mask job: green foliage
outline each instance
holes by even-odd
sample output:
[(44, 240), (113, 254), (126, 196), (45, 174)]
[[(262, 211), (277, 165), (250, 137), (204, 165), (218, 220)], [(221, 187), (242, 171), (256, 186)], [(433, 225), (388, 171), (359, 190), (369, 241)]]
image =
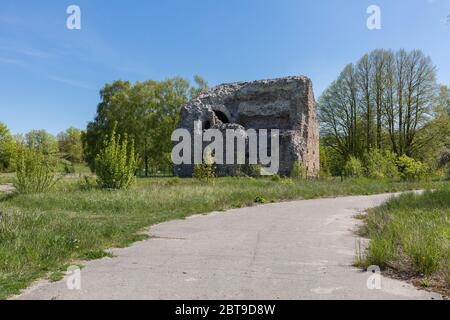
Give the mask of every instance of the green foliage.
[(291, 178), (296, 179), (303, 179), (303, 180), (307, 178), (307, 172), (306, 168), (303, 163), (297, 160), (295, 161), (294, 161), (290, 176)]
[(98, 184), (95, 178), (91, 176), (86, 175), (81, 177), (80, 178), (78, 181), (78, 185), (79, 189), (85, 191), (89, 191), (94, 189), (98, 187)]
[(449, 141), (450, 133), (450, 116), (442, 114), (438, 116), (430, 121), (419, 130), (416, 137), (416, 147), (414, 151), (410, 156), (425, 163), (429, 167), (435, 170), (438, 164), (436, 160)]
[(389, 151), (382, 152), (377, 149), (373, 149), (368, 152), (364, 153), (363, 160), (364, 171), (364, 175), (369, 178), (379, 179), (388, 178), (392, 179), (397, 178), (399, 174), (396, 163), (396, 155)]
[(331, 176), (331, 169), (332, 171), (330, 164), (329, 152), (328, 152), (327, 148), (322, 145), (320, 147), (320, 171), (319, 176), (322, 178), (327, 178)]
[(272, 175), (271, 178), (272, 181), (277, 182), (281, 181), (281, 179), (280, 175), (276, 174), (274, 175)]
[(98, 185), (103, 188), (112, 189), (127, 189), (135, 182), (135, 173), (137, 166), (134, 147), (134, 139), (129, 143), (127, 135), (122, 139), (120, 134), (117, 134), (114, 128), (110, 136), (104, 140), (104, 146), (96, 158), (96, 170)]
[(15, 154), (16, 149), (16, 145), (14, 140), (8, 129), (4, 124), (0, 122), (0, 172), (6, 172), (11, 171), (14, 163), (13, 159)]
[(362, 177), (364, 173), (364, 170), (362, 164), (360, 160), (353, 156), (350, 156), (346, 163), (345, 164), (343, 170), (343, 175), (346, 177), (350, 177), (355, 178)]
[[(442, 107), (435, 107), (442, 110), (448, 107), (448, 92), (446, 88), (441, 89), (441, 93), (436, 92), (436, 69), (431, 60), (420, 50), (407, 51), (402, 49), (396, 51), (377, 49), (361, 57), (356, 63), (348, 64), (324, 92), (319, 99), (318, 108), (318, 113), (321, 124), (321, 134), (324, 145), (334, 150), (341, 159), (347, 160), (350, 154), (362, 159), (363, 152), (375, 148), (387, 150), (399, 155), (406, 154), (423, 161), (420, 157), (427, 154), (423, 151), (434, 147), (424, 142), (420, 133), (430, 120), (429, 115), (436, 104)], [(435, 159), (436, 153), (431, 158)], [(427, 139), (433, 135), (428, 135)]]
[(259, 204), (263, 204), (268, 202), (267, 201), (264, 197), (260, 196), (256, 196), (254, 202)]
[(59, 150), (57, 139), (52, 135), (48, 133), (44, 130), (33, 130), (25, 135), (25, 144), (28, 148), (32, 148), (46, 155), (58, 156)]
[(260, 177), (261, 175), (262, 168), (260, 164), (246, 164), (248, 165), (244, 165), (243, 171), (245, 174), (246, 175), (250, 177)]
[(402, 180), (408, 181), (412, 181), (424, 179), (427, 174), (427, 167), (423, 163), (405, 155), (403, 155), (397, 160), (397, 164)]
[(215, 171), (216, 171), (216, 167), (214, 163), (214, 159), (211, 153), (207, 151), (206, 149), (204, 158), (202, 164), (195, 164), (194, 167), (193, 177), (201, 181), (207, 182), (211, 182), (216, 176)]
[(42, 193), (51, 190), (55, 185), (58, 180), (56, 170), (56, 159), (49, 155), (46, 155), (37, 150), (24, 147), (20, 147), (17, 151), (16, 161), (15, 165), (16, 173), (15, 171), (14, 186), (18, 193)]
[(211, 182), (215, 177), (215, 168), (214, 164), (203, 163), (201, 164), (195, 164), (194, 167), (194, 172), (193, 177), (201, 181), (207, 182)]
[(82, 132), (82, 131), (75, 128), (70, 128), (63, 132), (60, 133), (57, 138), (58, 139), (59, 151), (62, 158), (74, 163), (81, 163), (83, 160)]
[(76, 171), (75, 166), (72, 162), (65, 160), (60, 160), (61, 163), (63, 167), (63, 173), (66, 174), (74, 174)]
[(142, 161), (139, 165), (139, 169), (146, 175), (159, 171), (167, 172), (171, 171), (171, 156), (172, 147), (171, 136), (178, 123), (181, 107), (207, 87), (206, 82), (197, 76), (195, 80), (199, 87), (193, 87), (184, 79), (178, 77), (161, 81), (152, 81), (138, 82), (133, 85), (127, 81), (116, 81), (110, 84), (106, 84), (100, 93), (101, 101), (97, 108), (97, 114), (94, 120), (88, 124), (86, 132), (82, 137), (85, 157), (91, 169), (95, 170), (95, 158), (102, 146), (101, 143), (117, 123), (117, 132), (123, 136), (126, 132), (129, 137), (134, 139), (137, 154)]
[(449, 178), (450, 176), (450, 137), (449, 139), (446, 146), (441, 152), (439, 155), (438, 159), (438, 163), (439, 167), (443, 168), (446, 167), (449, 169), (448, 174)]

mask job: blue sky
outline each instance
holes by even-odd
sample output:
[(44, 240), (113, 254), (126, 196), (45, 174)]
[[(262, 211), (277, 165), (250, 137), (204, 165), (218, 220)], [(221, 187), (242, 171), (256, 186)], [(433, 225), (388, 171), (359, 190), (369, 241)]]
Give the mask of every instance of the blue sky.
[[(216, 0), (157, 0), (139, 1), (109, 0), (42, 0), (38, 1), (0, 0), (0, 120), (8, 125), (13, 133), (27, 132), (31, 129), (45, 129), (54, 134), (71, 126), (84, 129), (88, 121), (93, 119), (99, 99), (98, 91), (106, 83), (118, 79), (141, 81), (148, 79), (158, 80), (178, 75), (191, 79), (194, 74), (201, 74), (212, 85), (228, 82), (270, 78), (292, 75), (307, 75), (313, 80), (316, 97), (335, 79), (343, 67), (375, 48), (408, 49), (419, 48), (432, 58), (438, 69), (438, 81), (450, 86), (450, 23), (446, 23), (450, 10), (450, 0)], [(82, 30), (68, 30), (66, 26), (66, 7), (76, 3), (81, 9)], [(381, 8), (382, 29), (371, 31), (366, 28), (367, 6), (375, 4)]]

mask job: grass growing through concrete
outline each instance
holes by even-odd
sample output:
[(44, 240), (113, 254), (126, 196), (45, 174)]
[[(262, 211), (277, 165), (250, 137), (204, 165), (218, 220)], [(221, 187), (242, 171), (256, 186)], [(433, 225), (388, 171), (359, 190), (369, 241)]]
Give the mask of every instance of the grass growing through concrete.
[(191, 179), (139, 179), (137, 185), (131, 190), (113, 191), (82, 187), (77, 179), (66, 178), (60, 182), (55, 190), (49, 193), (24, 195), (14, 194), (0, 194), (0, 299), (16, 294), (37, 278), (43, 277), (60, 278), (61, 267), (79, 259), (92, 259), (107, 256), (104, 250), (111, 247), (122, 247), (146, 237), (141, 232), (146, 227), (168, 220), (185, 218), (189, 215), (252, 205), (262, 198), (266, 202), (293, 199), (326, 197), (342, 195), (371, 194), (409, 190), (420, 188), (435, 188), (441, 186), (444, 182), (411, 183), (361, 179), (343, 181), (337, 180), (299, 181), (288, 179), (273, 180), (269, 178), (225, 178), (215, 179), (213, 183), (204, 183)]
[(417, 278), (417, 284), (423, 287), (434, 287), (448, 295), (450, 291), (450, 187), (446, 187), (435, 191), (428, 191), (421, 195), (409, 193), (393, 199), (378, 208), (370, 210), (365, 219), (366, 223), (362, 230), (362, 235), (368, 236), (371, 240), (363, 260), (365, 266), (374, 265), (395, 270), (410, 278)]

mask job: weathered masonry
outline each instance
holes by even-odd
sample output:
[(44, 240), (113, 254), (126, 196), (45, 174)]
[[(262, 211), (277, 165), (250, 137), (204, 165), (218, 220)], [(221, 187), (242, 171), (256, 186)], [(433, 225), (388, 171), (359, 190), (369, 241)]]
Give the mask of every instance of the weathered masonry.
[[(183, 128), (193, 132), (195, 121), (201, 121), (204, 130), (212, 128), (220, 130), (224, 132), (227, 128), (232, 129), (276, 129), (280, 129), (279, 161), (279, 175), (289, 175), (296, 160), (304, 164), (308, 177), (317, 177), (319, 172), (319, 129), (311, 80), (306, 77), (298, 76), (267, 80), (222, 84), (205, 92), (182, 108), (180, 122), (178, 128)], [(183, 177), (193, 176), (193, 164), (183, 164), (174, 166), (175, 175)], [(233, 175), (236, 171), (235, 165), (218, 165), (218, 175)]]

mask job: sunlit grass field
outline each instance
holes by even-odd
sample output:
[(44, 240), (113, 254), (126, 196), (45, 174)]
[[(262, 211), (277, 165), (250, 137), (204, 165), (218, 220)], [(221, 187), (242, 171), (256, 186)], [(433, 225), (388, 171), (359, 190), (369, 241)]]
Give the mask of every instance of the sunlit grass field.
[(92, 259), (104, 256), (103, 250), (113, 247), (121, 247), (146, 237), (142, 232), (146, 227), (168, 220), (185, 218), (189, 215), (252, 205), (258, 203), (296, 199), (304, 199), (350, 195), (364, 195), (427, 188), (439, 188), (449, 182), (402, 182), (362, 179), (342, 181), (338, 179), (303, 181), (287, 179), (256, 178), (217, 178), (210, 184), (193, 179), (159, 178), (139, 179), (131, 190), (113, 191), (87, 187), (81, 183), (79, 178), (71, 177), (62, 179), (52, 192), (41, 194), (0, 194), (0, 298), (4, 299), (13, 294), (17, 294), (34, 280), (43, 277), (53, 278), (66, 265), (80, 259)]
[(439, 190), (428, 191), (421, 195), (408, 193), (395, 198), (378, 208), (371, 210), (365, 219), (366, 223), (361, 233), (371, 239), (364, 261), (365, 266), (377, 265), (383, 268), (391, 268), (404, 273), (410, 277), (417, 277), (421, 279), (420, 286), (432, 286), (443, 290), (446, 294), (450, 293), (450, 186)]

